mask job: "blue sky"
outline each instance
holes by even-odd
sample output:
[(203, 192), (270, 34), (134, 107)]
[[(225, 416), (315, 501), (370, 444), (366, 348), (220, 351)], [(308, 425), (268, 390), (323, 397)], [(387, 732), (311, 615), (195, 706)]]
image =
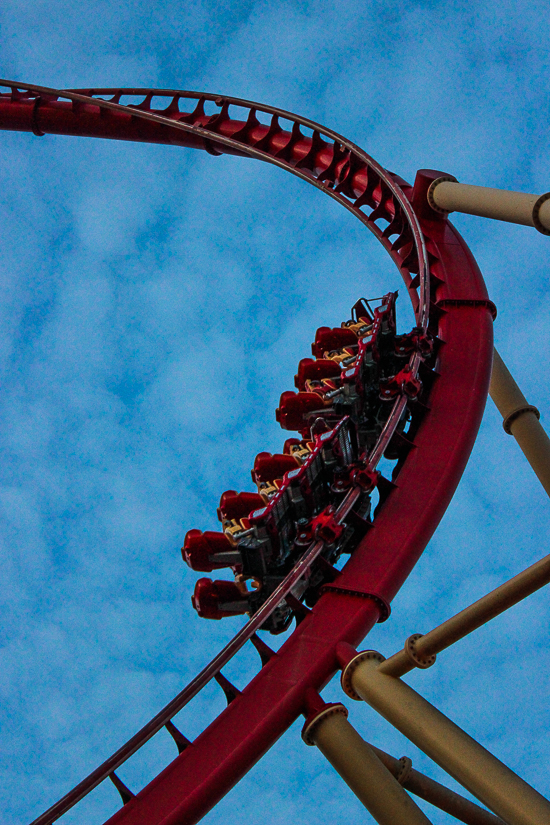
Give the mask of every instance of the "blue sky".
[[(5, 824), (27, 823), (103, 760), (176, 693), (237, 629), (239, 620), (214, 623), (198, 620), (189, 603), (196, 576), (184, 567), (179, 552), (187, 528), (216, 529), (215, 507), (224, 489), (250, 489), (250, 469), (257, 451), (279, 449), (285, 437), (273, 418), (281, 391), (291, 388), (297, 361), (307, 354), (317, 326), (341, 322), (357, 298), (399, 287), (399, 277), (367, 231), (333, 201), (278, 170), (246, 160), (163, 147), (3, 133), (0, 202), (2, 232), (0, 326), (1, 717), (2, 727), (0, 811)], [(328, 125), (358, 143), (384, 165), (411, 181), (419, 167), (441, 168), (462, 181), (538, 193), (549, 190), (547, 74), (550, 42), (546, 4), (479, 2), (201, 3), (69, 2), (5, 0), (0, 11), (1, 76), (52, 86), (156, 86), (224, 93), (278, 105)], [(469, 467), (437, 534), (394, 604), (392, 619), (374, 631), (368, 644), (389, 656), (411, 632), (425, 631), (546, 553), (548, 501), (490, 401)], [(500, 758), (548, 796), (548, 598), (543, 591), (440, 656), (436, 667), (406, 679)], [(498, 312), (495, 342), (530, 400), (550, 421), (548, 239), (529, 229), (459, 215), (455, 220), (481, 265)], [(319, 753), (302, 745), (297, 724), (205, 820), (210, 825), (264, 821), (308, 823), (371, 820)], [(352, 723), (371, 741), (437, 778), (442, 773), (367, 707), (346, 701)], [(156, 741), (120, 772), (136, 791), (174, 755), (170, 741)], [(222, 707), (222, 696), (210, 689), (177, 720), (192, 739)], [(101, 788), (69, 822), (101, 822), (118, 807), (116, 791)], [(256, 661), (245, 655), (229, 674), (239, 686), (251, 676)], [(444, 814), (425, 808), (435, 825), (451, 821)], [(324, 693), (329, 700), (342, 698), (336, 680)], [(398, 305), (405, 327), (411, 317)]]

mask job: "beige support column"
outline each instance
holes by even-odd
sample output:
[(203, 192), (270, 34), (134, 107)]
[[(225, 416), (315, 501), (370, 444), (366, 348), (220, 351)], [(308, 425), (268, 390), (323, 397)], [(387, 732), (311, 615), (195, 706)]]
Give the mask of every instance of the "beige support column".
[(379, 825), (430, 825), (430, 821), (410, 797), (390, 772), (347, 720), (347, 710), (342, 704), (328, 706), (322, 710), (311, 720), (306, 722), (302, 735), (306, 743), (311, 745), (315, 744), (371, 814)]
[(403, 649), (387, 659), (380, 665), (380, 671), (389, 675), (399, 677), (418, 667), (423, 669), (431, 666), (435, 661), (436, 654), (442, 651), (550, 582), (550, 554), (534, 564), (424, 635), (415, 633), (407, 639)]
[(347, 664), (342, 675), (342, 686), (348, 695), (356, 699), (362, 698), (489, 808), (510, 825), (548, 825), (550, 821), (550, 803), (529, 785), (400, 679), (381, 673), (378, 666), (385, 658), (375, 651), (367, 651), (359, 654)]
[(467, 825), (506, 825), (502, 819), (418, 771), (412, 767), (412, 761), (405, 756), (399, 760), (371, 744), (370, 746), (383, 763), (398, 780), (404, 788), (459, 820)]
[(490, 386), (490, 396), (503, 417), (503, 426), (506, 432), (514, 436), (546, 492), (550, 497), (550, 440), (539, 421), (539, 413), (537, 409), (529, 404), (496, 350), (494, 352), (493, 368)]
[(550, 193), (539, 195), (522, 193), (459, 183), (449, 175), (434, 180), (428, 191), (428, 200), (433, 209), (447, 213), (455, 211), (535, 227), (543, 234), (550, 234)]

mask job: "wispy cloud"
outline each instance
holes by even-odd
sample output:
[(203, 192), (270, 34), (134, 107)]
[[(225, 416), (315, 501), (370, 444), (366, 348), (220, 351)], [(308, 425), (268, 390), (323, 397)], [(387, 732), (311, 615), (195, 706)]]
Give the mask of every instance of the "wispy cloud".
[[(2, 608), (0, 684), (3, 726), (1, 807), (6, 825), (29, 821), (117, 747), (182, 687), (235, 630), (236, 622), (201, 623), (189, 604), (195, 576), (182, 565), (178, 550), (188, 528), (216, 529), (215, 507), (225, 488), (250, 489), (250, 468), (257, 451), (278, 449), (284, 440), (272, 412), (321, 323), (340, 323), (357, 297), (399, 285), (397, 275), (368, 233), (337, 205), (275, 169), (235, 158), (214, 158), (166, 147), (2, 133), (0, 359)], [(411, 179), (419, 166), (442, 168), (469, 182), (542, 193), (548, 188), (547, 93), (543, 75), (549, 46), (544, 5), (409, 3), (278, 4), (167, 3), (154, 11), (140, 3), (30, 3), (8, 0), (0, 13), (3, 40), (2, 75), (55, 86), (146, 85), (219, 91), (281, 105), (325, 123), (353, 139), (391, 169)], [(395, 602), (392, 619), (375, 630), (369, 644), (391, 654), (411, 632), (426, 630), (544, 554), (549, 504), (489, 402), (482, 430), (461, 486), (433, 541)], [(546, 703), (548, 605), (541, 593), (442, 656), (434, 670), (409, 677), (413, 685), (544, 793), (550, 792), (542, 755), (549, 747)], [(548, 305), (547, 240), (532, 230), (459, 216), (456, 221), (478, 258), (500, 312), (495, 327), (497, 345), (529, 396), (547, 418)], [(204, 821), (256, 822), (267, 805), (274, 823), (363, 817), (361, 806), (313, 748), (304, 748), (297, 724)], [(418, 767), (440, 778), (441, 772), (365, 707), (352, 708), (352, 720), (365, 736), (396, 755), (412, 754)], [(175, 753), (167, 736), (124, 770), (127, 781), (137, 788)], [(211, 692), (180, 720), (190, 736), (215, 712), (223, 697)], [(114, 789), (101, 789), (85, 810), (86, 821), (107, 816), (118, 805)], [(251, 676), (253, 660), (243, 659), (235, 681)], [(325, 695), (342, 698), (336, 683)], [(447, 820), (429, 812), (435, 825)]]

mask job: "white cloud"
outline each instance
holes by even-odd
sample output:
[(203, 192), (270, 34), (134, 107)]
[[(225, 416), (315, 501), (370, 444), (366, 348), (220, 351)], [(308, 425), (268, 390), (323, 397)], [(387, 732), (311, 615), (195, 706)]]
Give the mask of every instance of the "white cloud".
[[(356, 298), (398, 281), (366, 230), (328, 200), (277, 170), (234, 158), (212, 158), (167, 147), (3, 133), (0, 358), (2, 601), (4, 784), (0, 805), (6, 825), (29, 820), (88, 772), (158, 710), (230, 637), (238, 623), (201, 623), (189, 605), (195, 576), (183, 567), (178, 551), (188, 528), (216, 529), (216, 502), (225, 488), (250, 488), (249, 470), (257, 451), (278, 449), (285, 438), (272, 417), (281, 390), (290, 388), (298, 359), (306, 356), (317, 325), (340, 322)], [(549, 188), (545, 130), (549, 101), (542, 73), (550, 42), (539, 24), (545, 5), (345, 3), (334, 9), (315, 2), (299, 7), (252, 2), (226, 9), (211, 3), (168, 3), (156, 11), (136, 3), (28, 3), (12, 0), (1, 11), (4, 47), (1, 74), (62, 86), (126, 84), (205, 88), (285, 106), (334, 127), (410, 180), (419, 166), (438, 166), (469, 182), (540, 192)], [(443, 524), (397, 598), (390, 622), (376, 627), (368, 643), (389, 654), (411, 633), (428, 629), (539, 557), (547, 530), (547, 501), (490, 403), (471, 462)], [(545, 793), (549, 790), (541, 753), (548, 748), (548, 713), (540, 698), (547, 684), (533, 679), (532, 661), (545, 670), (546, 597), (541, 593), (442, 655), (434, 670), (410, 676), (411, 683)], [(531, 230), (460, 216), (455, 220), (477, 256), (500, 312), (494, 329), (500, 350), (547, 423), (548, 281), (545, 266), (548, 240)], [(278, 822), (363, 817), (362, 808), (313, 749), (302, 746), (297, 724), (206, 819), (208, 823), (257, 821), (260, 801)], [(441, 772), (365, 707), (353, 707), (352, 719), (365, 736), (396, 755), (412, 753), (419, 768), (441, 778)], [(137, 788), (175, 752), (167, 737), (125, 768), (127, 781)], [(214, 688), (180, 716), (191, 736), (224, 704)], [(86, 822), (116, 810), (116, 792), (103, 788), (85, 805)], [(253, 671), (253, 659), (245, 657), (229, 676), (242, 685)], [(341, 698), (338, 686), (330, 685), (326, 696)]]

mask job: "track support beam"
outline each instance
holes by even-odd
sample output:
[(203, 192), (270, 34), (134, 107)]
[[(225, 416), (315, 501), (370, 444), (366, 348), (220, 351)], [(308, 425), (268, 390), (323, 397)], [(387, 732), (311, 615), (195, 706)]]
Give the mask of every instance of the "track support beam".
[(375, 651), (366, 651), (355, 656), (345, 664), (342, 676), (342, 687), (351, 698), (364, 700), (490, 809), (510, 825), (546, 825), (550, 820), (550, 803), (534, 789), (415, 691), (399, 679), (380, 672), (379, 666), (385, 658)]
[(380, 666), (380, 672), (395, 677), (400, 677), (417, 667), (424, 669), (434, 664), (436, 654), (449, 647), (456, 642), (550, 582), (550, 555), (549, 554), (514, 577), (424, 635), (416, 634), (408, 638), (403, 649), (387, 659)]
[(308, 717), (302, 732), (303, 739), (310, 746), (315, 744), (371, 814), (379, 825), (430, 825), (430, 821), (420, 809), (370, 747), (347, 720), (348, 710), (341, 704), (326, 705), (314, 715)]
[(435, 211), (447, 214), (454, 211), (534, 227), (543, 234), (550, 235), (550, 192), (541, 195), (522, 193), (459, 183), (454, 177), (447, 175), (434, 180), (428, 191), (428, 202)]
[(502, 819), (455, 792), (418, 771), (412, 768), (412, 761), (406, 757), (397, 759), (371, 744), (370, 746), (377, 756), (405, 789), (421, 798), (467, 825), (505, 825)]
[(493, 367), (489, 392), (493, 401), (497, 407), (503, 418), (503, 427), (507, 433), (513, 435), (526, 457), (546, 492), (550, 497), (550, 439), (540, 423), (538, 410), (528, 402), (495, 348), (494, 352)]
[[(362, 739), (347, 719), (347, 709), (341, 704), (326, 704), (316, 695), (313, 708), (304, 725), (302, 736), (307, 745), (316, 744), (342, 777), (346, 769), (341, 748), (351, 748), (354, 769), (361, 771), (367, 783), (367, 792), (380, 801), (379, 785), (375, 784), (378, 775), (382, 775), (387, 783), (387, 778), (371, 760), (374, 753), (400, 786), (467, 825), (505, 825), (503, 820), (413, 768), (411, 760), (406, 757), (398, 759)], [(390, 820), (394, 824), (393, 811), (384, 809), (385, 820), (376, 819), (378, 822)], [(402, 800), (402, 796), (392, 783), (389, 791)], [(356, 789), (348, 780), (350, 776), (348, 772), (344, 779), (356, 793)], [(372, 775), (369, 770), (373, 765), (377, 775)], [(416, 822), (415, 817), (405, 820), (412, 823)], [(376, 816), (365, 801), (361, 800), (372, 813)], [(404, 802), (405, 811), (408, 805)]]

